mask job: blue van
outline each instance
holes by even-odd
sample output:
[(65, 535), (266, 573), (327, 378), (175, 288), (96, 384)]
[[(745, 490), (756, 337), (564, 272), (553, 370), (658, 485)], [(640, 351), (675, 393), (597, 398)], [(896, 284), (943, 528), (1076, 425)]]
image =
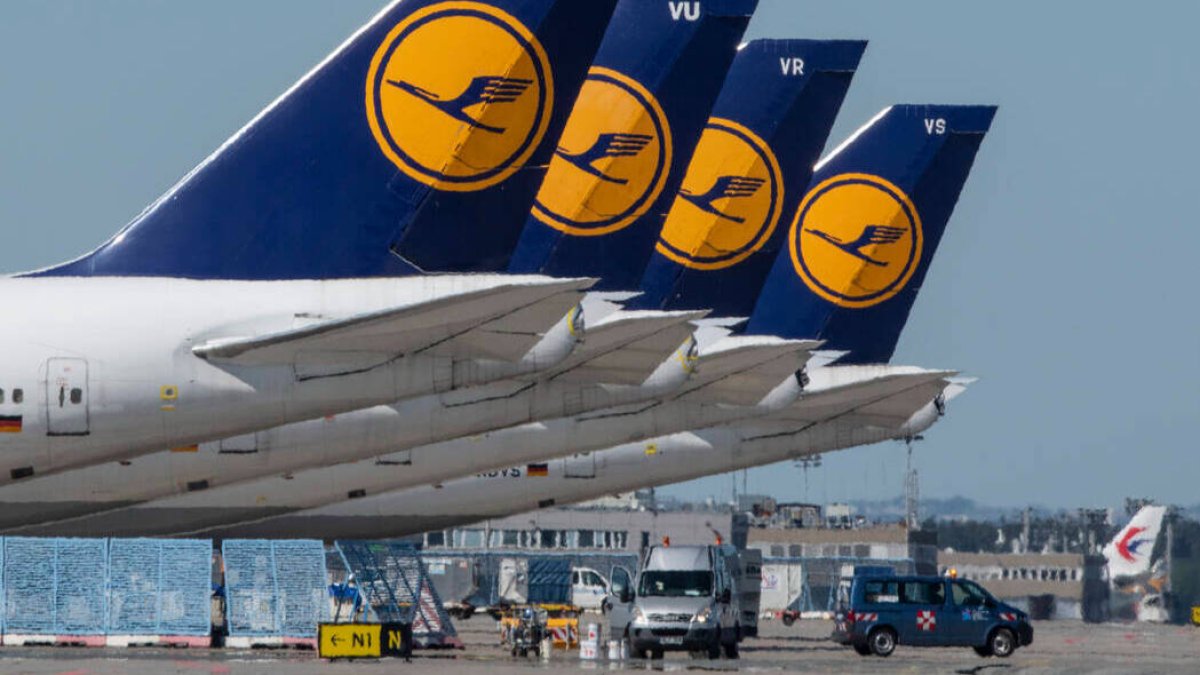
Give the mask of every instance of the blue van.
[(1033, 643), (1033, 630), (1027, 614), (997, 600), (977, 583), (971, 581), (933, 576), (856, 575), (851, 582), (848, 596), (837, 608), (833, 638), (836, 642), (851, 646), (861, 655), (889, 656), (898, 645), (971, 647), (981, 656), (1009, 657), (1017, 648)]

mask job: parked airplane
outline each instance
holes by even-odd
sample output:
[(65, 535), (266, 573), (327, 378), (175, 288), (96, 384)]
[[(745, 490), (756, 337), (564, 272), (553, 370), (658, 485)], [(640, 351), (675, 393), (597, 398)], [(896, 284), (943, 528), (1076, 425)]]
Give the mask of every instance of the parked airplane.
[[(928, 268), (996, 109), (990, 106), (894, 106), (883, 111), (819, 163), (810, 188), (795, 215), (787, 240), (748, 325), (764, 333), (784, 336), (831, 332), (829, 346), (856, 350), (842, 362), (852, 362), (856, 352), (890, 359), (917, 292), (905, 288), (911, 280), (919, 285)], [(841, 418), (847, 410), (828, 407), (825, 401), (889, 375), (886, 367), (831, 367), (811, 370), (809, 377), (842, 384), (812, 391), (789, 404), (755, 406), (760, 415), (746, 414), (742, 421), (712, 433), (731, 434), (740, 441), (805, 436), (824, 422)], [(860, 231), (877, 223), (906, 230), (902, 239), (870, 245), (869, 257), (896, 267), (880, 272), (865, 258), (849, 255), (837, 247), (823, 248), (798, 240), (817, 224), (836, 233)], [(271, 530), (278, 518), (269, 517), (269, 508), (254, 508), (245, 492), (237, 500), (206, 501), (208, 508), (246, 509), (242, 523), (203, 530), (206, 534)], [(331, 485), (330, 495), (352, 480), (378, 488), (382, 482), (366, 462), (356, 466), (328, 468), (312, 478), (312, 485)], [(631, 426), (637, 416), (625, 414), (589, 428), (587, 433), (564, 439), (557, 455), (594, 450), (605, 426)], [(314, 502), (292, 496), (280, 485), (277, 490), (256, 495), (273, 506), (284, 503), (316, 509)], [(939, 410), (938, 392), (946, 385), (940, 384), (901, 419), (906, 420), (918, 410), (925, 409), (922, 419)], [(688, 420), (694, 429), (730, 423), (709, 407)], [(190, 506), (198, 511), (201, 500), (184, 498), (147, 505), (146, 509)], [(505, 429), (506, 444), (518, 445), (537, 436), (537, 429), (520, 437)], [(367, 489), (345, 492), (350, 501), (373, 493)], [(902, 424), (895, 423), (892, 432), (875, 439), (904, 435)], [(813, 317), (813, 324), (803, 326), (793, 318), (798, 314)], [(248, 529), (252, 513), (258, 513), (261, 524)], [(854, 325), (858, 332), (841, 332), (841, 326)], [(722, 391), (717, 400), (729, 400), (728, 394)], [(694, 403), (685, 397), (682, 408)], [(857, 319), (865, 311), (871, 319)], [(794, 282), (803, 277), (803, 288)]]
[[(391, 401), (529, 374), (560, 362), (576, 343), (565, 316), (590, 282), (497, 276), (425, 279), (388, 249), (396, 230), (403, 222), (509, 219), (519, 223), (532, 201), (533, 183), (503, 185), (528, 162), (547, 161), (615, 5), (609, 0), (581, 3), (558, 0), (497, 0), (469, 3), (417, 1), (393, 3), (106, 244), (77, 260), (2, 282), (14, 328), (1, 337), (0, 387), (14, 392), (0, 407), (6, 432), (0, 442), (0, 484), (68, 468), (205, 441)], [(460, 85), (480, 99), (476, 105), (459, 96), (464, 113), (485, 124), (469, 125), (421, 102), (391, 81), (413, 82), (442, 96)], [(529, 82), (519, 92), (491, 82), (480, 88), (465, 84), (494, 71)], [(364, 280), (373, 276), (411, 276), (396, 280)]]
[[(278, 491), (262, 482), (239, 488), (234, 485), (247, 479), (275, 475), (268, 483), (301, 500), (329, 500), (391, 484), (397, 477), (431, 483), (489, 468), (574, 451), (582, 441), (596, 449), (685, 428), (705, 419), (737, 419), (747, 414), (744, 407), (768, 400), (782, 406), (800, 391), (793, 376), (814, 344), (761, 337), (722, 339), (729, 331), (713, 327), (702, 331), (694, 359), (681, 344), (693, 329), (685, 321), (701, 316), (695, 312), (652, 313), (658, 323), (638, 312), (608, 314), (585, 301), (589, 323), (586, 341), (566, 362), (544, 373), (536, 384), (505, 383), (394, 406), (385, 406), (203, 445), (194, 453), (164, 452), (129, 463), (96, 467), (0, 491), (0, 528), (42, 524), (177, 494), (236, 503), (232, 493), (254, 495)], [(811, 167), (825, 141), (864, 43), (796, 41), (754, 41), (737, 52), (735, 96), (721, 95), (728, 124), (736, 124), (759, 137), (763, 153), (784, 155), (788, 174), (774, 173), (768, 191), (774, 200), (798, 204)], [(302, 470), (342, 462), (362, 461), (373, 468), (375, 456), (385, 453), (384, 466), (419, 466), (402, 471), (367, 470), (367, 478), (342, 481)], [(749, 312), (766, 271), (756, 279), (725, 287), (725, 295), (745, 296), (737, 306)], [(80, 520), (59, 531), (105, 533), (120, 516)], [(654, 400), (684, 398), (713, 407), (706, 417), (696, 417), (692, 403), (661, 410)], [(458, 444), (441, 442), (520, 424), (508, 432), (488, 435), (483, 443)], [(778, 61), (805, 60), (812, 65), (804, 76), (780, 71)], [(605, 274), (630, 265), (625, 258), (613, 257), (599, 270)], [(161, 521), (166, 526), (180, 524), (184, 516), (177, 514)], [(145, 527), (145, 518), (124, 519), (131, 528)], [(628, 424), (601, 424), (619, 415), (628, 418)], [(684, 386), (684, 375), (694, 367), (700, 373)], [(807, 134), (791, 133), (790, 125), (803, 125)], [(406, 449), (431, 444), (417, 452)]]
[[(597, 297), (591, 304), (594, 333), (584, 348), (564, 362), (572, 342), (570, 330), (511, 375), (543, 372), (536, 382), (527, 378), (343, 415), (335, 424), (321, 418), (263, 432), (260, 425), (238, 427), (252, 433), (211, 444), (198, 462), (164, 450), (134, 465), (126, 463), (66, 477), (52, 477), (15, 491), (13, 506), (0, 519), (6, 525), (68, 517), (93, 510), (96, 503), (124, 504), (374, 455), (528, 422), (649, 400), (680, 385), (691, 369), (690, 313), (621, 312)], [(379, 165), (374, 139), (329, 143), (331, 136), (351, 125), (367, 126), (360, 109), (328, 100), (370, 73), (393, 47), (410, 58), (425, 58), (406, 42), (428, 40), (421, 31), (402, 39), (414, 17), (438, 25), (451, 37), (470, 31), (443, 2), (425, 8), (385, 12), (211, 158), (109, 244), (73, 263), (38, 273), (45, 276), (107, 273), (133, 275), (147, 273), (144, 246), (170, 244), (164, 233), (192, 234), (205, 219), (215, 187), (262, 172), (262, 165), (304, 150), (311, 160), (279, 166), (281, 189), (265, 195), (266, 204), (232, 204), (209, 226), (241, 245), (242, 228), (229, 211), (261, 209), (268, 217), (240, 214), (264, 235), (287, 237), (291, 223), (271, 223), (272, 211), (288, 211), (332, 190), (315, 185), (310, 166), (336, 145), (338, 163), (348, 154)], [(685, 64), (653, 58), (664, 44), (681, 53), (732, 54), (749, 15), (726, 16), (719, 3), (709, 6), (696, 21), (675, 21), (666, 2), (624, 1), (609, 33), (625, 41), (635, 36), (640, 51), (623, 53), (624, 59), (642, 63), (637, 74), (651, 80), (654, 95), (672, 108), (708, 111), (707, 89), (718, 85), (725, 73), (722, 66), (695, 79), (699, 97), (689, 87), (660, 92), (656, 81)], [(391, 252), (373, 268), (366, 264), (367, 249), (385, 251), (388, 240), (375, 237), (370, 214), (343, 202), (350, 194), (384, 206), (395, 200), (393, 192), (373, 190), (382, 179), (368, 179), (361, 168), (340, 178), (338, 194), (324, 194), (322, 209), (341, 202), (349, 211), (344, 237), (358, 241), (354, 250), (315, 250), (302, 241), (287, 265), (261, 266), (259, 258), (227, 260), (215, 246), (204, 266), (205, 250), (177, 261), (168, 270), (182, 276), (296, 276), (357, 273), (411, 273), (394, 265), (399, 259)], [(459, 237), (500, 222), (523, 223), (533, 197), (522, 203), (517, 190), (501, 208), (463, 225), (415, 217), (413, 224), (436, 223), (435, 237), (418, 240), (448, 249)], [(480, 76), (468, 80), (463, 93), (441, 106), (459, 105), (473, 91), (491, 106), (510, 106), (534, 85), (523, 79), (497, 80)], [(424, 73), (405, 75), (398, 60), (382, 81), (428, 103), (431, 89)], [(733, 363), (755, 365), (735, 339), (700, 359), (715, 372), (727, 372)], [(607, 275), (635, 276), (641, 265), (627, 256), (610, 258), (600, 269)], [(513, 121), (476, 124), (462, 120), (467, 136), (488, 138)], [(237, 462), (226, 454), (250, 454), (275, 448), (269, 459)], [(518, 334), (539, 329), (536, 319), (523, 326), (511, 321), (504, 328)], [(482, 196), (494, 191), (482, 186), (471, 197), (479, 210), (489, 205)], [(195, 450), (193, 436), (159, 446)], [(767, 344), (758, 360), (777, 358), (775, 347)], [(559, 364), (544, 357), (556, 344)], [(568, 11), (542, 1), (547, 13)], [(544, 19), (541, 30), (554, 29), (556, 19)], [(445, 269), (451, 257), (428, 261)], [(324, 233), (334, 228), (311, 223), (311, 229)], [(581, 323), (577, 311), (563, 325)], [(351, 409), (320, 409), (325, 416)], [(488, 63), (460, 73), (463, 79)], [(395, 119), (393, 133), (407, 133)], [(25, 494), (45, 501), (27, 503)], [(460, 205), (468, 198), (454, 194)]]
[(1166, 512), (1166, 507), (1155, 505), (1143, 506), (1103, 549), (1103, 554), (1106, 559), (1109, 577), (1114, 580), (1123, 577), (1133, 577), (1146, 574), (1151, 570), (1152, 554), (1158, 538)]
[[(130, 533), (130, 522), (138, 533), (155, 526), (174, 533), (200, 531), (228, 522), (254, 520), (423, 483), (439, 482), (462, 471), (485, 471), (488, 464), (514, 457), (551, 457), (598, 450), (617, 444), (633, 430), (642, 438), (740, 421), (752, 436), (767, 422), (751, 423), (746, 419), (766, 416), (770, 428), (760, 433), (772, 436), (794, 435), (843, 412), (822, 416), (826, 409), (822, 396), (805, 396), (795, 401), (801, 378), (783, 376), (797, 370), (794, 358), (784, 357), (736, 377), (707, 382), (703, 375), (666, 403), (605, 411), (495, 432), (478, 439), (461, 439), (371, 460), (319, 469), (153, 502), (93, 519), (63, 523), (33, 531), (62, 533), (103, 532)], [(923, 277), (993, 113), (993, 108), (958, 106), (900, 106), (891, 108), (853, 136), (822, 169), (835, 175), (871, 176), (874, 185), (888, 185), (893, 191), (908, 190), (914, 197), (861, 209), (856, 202), (840, 201), (822, 208), (821, 215), (852, 230), (856, 219), (908, 223), (909, 248), (913, 240), (930, 242), (928, 248), (908, 254), (913, 260), (909, 277)], [(915, 296), (895, 294), (887, 300), (893, 310), (877, 313), (877, 324), (864, 326), (868, 334), (839, 339), (876, 353), (891, 354)], [(805, 328), (783, 323), (761, 302), (750, 322), (768, 332), (821, 331), (845, 314), (863, 311), (859, 306), (839, 306), (823, 311), (821, 322)], [(843, 370), (834, 365), (821, 375), (842, 386), (860, 385), (888, 374), (888, 370)], [(928, 114), (942, 120), (952, 138), (925, 133), (923, 121)], [(789, 278), (773, 278), (762, 293), (789, 302), (774, 286), (792, 284)], [(818, 250), (807, 260), (815, 266), (843, 253)], [(792, 237), (803, 225), (803, 210), (792, 225)], [(892, 147), (905, 147), (908, 158), (893, 157)], [(928, 210), (923, 222), (918, 214), (928, 205), (942, 206), (941, 210)], [(820, 189), (829, 179), (818, 174), (812, 181)], [(815, 197), (811, 191), (802, 203), (810, 205)], [(828, 395), (836, 395), (842, 390), (831, 386)], [(729, 403), (741, 404), (745, 409), (730, 408)], [(791, 250), (779, 254), (790, 258)]]

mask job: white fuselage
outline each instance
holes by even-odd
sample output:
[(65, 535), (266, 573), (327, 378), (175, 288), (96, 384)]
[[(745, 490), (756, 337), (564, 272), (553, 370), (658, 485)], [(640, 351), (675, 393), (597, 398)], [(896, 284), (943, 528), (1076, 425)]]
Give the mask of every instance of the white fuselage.
[[(516, 370), (491, 363), (475, 372), (454, 356), (396, 354), (374, 361), (372, 367), (335, 369), (325, 357), (323, 377), (300, 378), (296, 362), (259, 365), (215, 364), (193, 354), (193, 347), (214, 341), (280, 333), (316, 323), (428, 302), (441, 296), (511, 283), (512, 277), (473, 276), (371, 280), (275, 282), (237, 282), (139, 278), (0, 279), (0, 292), (6, 297), (5, 330), (0, 333), (0, 389), (5, 390), (0, 416), (7, 420), (0, 438), (0, 485), (32, 476), (246, 433), (265, 428), (513, 375)], [(352, 365), (363, 355), (347, 356)]]
[[(788, 407), (796, 420), (784, 425), (790, 431), (869, 402), (856, 399), (845, 387), (873, 381), (892, 372), (888, 367), (846, 368), (836, 366), (815, 370), (813, 378), (824, 383), (822, 390), (796, 402), (795, 378), (790, 378), (758, 406), (702, 405), (685, 401), (672, 401), (642, 409), (611, 409), (595, 413), (528, 424), (481, 435), (430, 445), (374, 459), (288, 474), (218, 489), (204, 490), (86, 517), (18, 529), (26, 533), (98, 536), (127, 536), (204, 533), (212, 529), (332, 505), (342, 501), (447, 481), (473, 474), (497, 471), (521, 462), (537, 462), (609, 448), (632, 441), (693, 429), (743, 422)], [(19, 504), (4, 502), (5, 509), (26, 520), (50, 507), (30, 501)], [(792, 448), (792, 441), (778, 441)], [(38, 500), (31, 493), (23, 499)]]
[[(211, 531), (215, 537), (240, 537), (389, 538), (466, 524), (554, 506), (569, 505), (609, 495), (779, 462), (798, 457), (910, 436), (929, 428), (939, 417), (935, 404), (928, 403), (898, 426), (875, 426), (850, 415), (785, 434), (750, 423), (666, 436), (546, 463), (544, 474), (530, 473), (527, 465), (509, 467), (437, 485), (407, 489)], [(930, 402), (938, 393), (930, 390)]]

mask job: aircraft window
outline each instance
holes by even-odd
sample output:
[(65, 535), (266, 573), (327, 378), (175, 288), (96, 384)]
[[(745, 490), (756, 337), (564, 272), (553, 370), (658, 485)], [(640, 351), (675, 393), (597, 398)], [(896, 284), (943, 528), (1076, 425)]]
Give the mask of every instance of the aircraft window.
[(73, 404), (78, 404), (82, 402), (82, 390), (79, 388), (72, 388), (70, 394), (70, 402)]
[(23, 403), (24, 394), (22, 388), (15, 388), (12, 393), (12, 402), (15, 404), (19, 404)]

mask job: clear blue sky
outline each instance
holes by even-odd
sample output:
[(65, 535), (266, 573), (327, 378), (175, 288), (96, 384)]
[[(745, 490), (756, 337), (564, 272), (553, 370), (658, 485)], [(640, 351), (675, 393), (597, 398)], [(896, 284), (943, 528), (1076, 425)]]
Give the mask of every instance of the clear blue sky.
[[(1200, 315), (1193, 290), (1200, 257), (1200, 230), (1195, 222), (1200, 158), (1198, 4), (1178, 3), (910, 0), (762, 0), (750, 37), (868, 38), (870, 46), (832, 137), (835, 143), (884, 106), (897, 102), (997, 103), (1001, 106), (901, 342), (897, 362), (961, 369), (981, 378), (918, 449), (924, 496), (967, 495), (991, 504), (1110, 505), (1131, 494), (1188, 504), (1198, 502), (1195, 430), (1200, 414)], [(6, 0), (0, 14), (0, 271), (16, 272), (74, 257), (103, 241), (377, 11), (384, 0), (282, 0), (171, 2), (156, 0)], [(810, 499), (888, 498), (902, 490), (903, 447), (891, 444), (833, 454), (808, 475)], [(803, 474), (785, 465), (750, 472), (749, 488), (791, 498), (803, 497)], [(685, 496), (728, 495), (730, 478), (696, 481), (671, 491)]]

